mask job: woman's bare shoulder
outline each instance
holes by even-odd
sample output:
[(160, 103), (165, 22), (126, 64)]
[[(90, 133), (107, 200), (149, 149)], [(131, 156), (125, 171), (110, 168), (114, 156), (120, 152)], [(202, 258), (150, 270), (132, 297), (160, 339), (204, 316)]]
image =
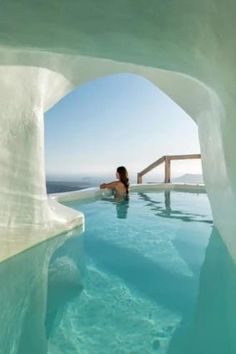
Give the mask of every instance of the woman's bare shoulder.
[(113, 181), (111, 182), (102, 184), (101, 186), (100, 184), (100, 188), (109, 188), (107, 189), (111, 188), (111, 189), (116, 187), (118, 186), (120, 182), (118, 181)]

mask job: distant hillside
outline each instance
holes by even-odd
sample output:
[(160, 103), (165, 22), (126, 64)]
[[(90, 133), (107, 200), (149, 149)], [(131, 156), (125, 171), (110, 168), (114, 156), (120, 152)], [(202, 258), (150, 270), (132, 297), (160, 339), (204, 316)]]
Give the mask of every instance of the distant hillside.
[(173, 178), (171, 182), (176, 183), (187, 183), (198, 184), (202, 184), (204, 183), (203, 178), (204, 177), (200, 174), (185, 174), (181, 176), (176, 178)]

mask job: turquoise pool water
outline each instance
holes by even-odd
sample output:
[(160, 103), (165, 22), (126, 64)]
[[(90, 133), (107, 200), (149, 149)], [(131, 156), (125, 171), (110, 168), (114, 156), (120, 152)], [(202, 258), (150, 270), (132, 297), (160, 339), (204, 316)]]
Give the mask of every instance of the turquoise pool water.
[(84, 212), (86, 219), (86, 230), (83, 235), (69, 240), (55, 253), (51, 260), (51, 266), (64, 261), (70, 264), (70, 280), (57, 286), (49, 280), (49, 296), (51, 303), (58, 302), (54, 312), (50, 311), (46, 322), (50, 346), (49, 353), (88, 354), (142, 354), (146, 353), (191, 354), (236, 354), (234, 337), (236, 286), (235, 267), (219, 235), (213, 227), (210, 207), (206, 194), (172, 192), (132, 193), (129, 201), (115, 202), (110, 199), (82, 203), (78, 201), (65, 204)]
[(0, 354), (98, 354), (102, 353), (115, 354), (139, 354), (143, 353), (182, 354), (236, 354), (236, 271), (235, 264), (216, 229), (212, 225), (209, 204), (205, 194), (156, 192), (156, 193), (132, 193), (129, 202), (116, 203), (110, 200), (100, 200), (83, 203), (73, 202), (67, 204), (83, 211), (86, 216), (86, 230), (83, 234), (81, 226), (65, 234), (58, 235), (0, 263), (0, 326)]

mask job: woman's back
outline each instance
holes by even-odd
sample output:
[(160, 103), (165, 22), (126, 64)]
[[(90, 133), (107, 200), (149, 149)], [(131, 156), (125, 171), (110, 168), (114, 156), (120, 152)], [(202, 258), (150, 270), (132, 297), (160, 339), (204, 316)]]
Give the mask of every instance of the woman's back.
[(117, 197), (124, 196), (127, 194), (127, 191), (125, 186), (124, 183), (120, 182), (122, 181), (117, 181), (114, 187), (116, 194)]

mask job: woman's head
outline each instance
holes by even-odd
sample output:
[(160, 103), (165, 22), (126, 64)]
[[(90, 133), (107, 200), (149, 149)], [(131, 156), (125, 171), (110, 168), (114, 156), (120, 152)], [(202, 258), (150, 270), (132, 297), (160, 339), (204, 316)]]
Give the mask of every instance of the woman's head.
[(121, 182), (125, 185), (126, 191), (128, 194), (129, 190), (129, 182), (128, 173), (125, 167), (124, 166), (120, 166), (119, 168), (118, 166), (116, 173), (117, 177), (120, 181)]
[(125, 167), (123, 166), (119, 166), (121, 167), (118, 167), (116, 172), (117, 178), (121, 180), (122, 179), (128, 178), (128, 173)]

